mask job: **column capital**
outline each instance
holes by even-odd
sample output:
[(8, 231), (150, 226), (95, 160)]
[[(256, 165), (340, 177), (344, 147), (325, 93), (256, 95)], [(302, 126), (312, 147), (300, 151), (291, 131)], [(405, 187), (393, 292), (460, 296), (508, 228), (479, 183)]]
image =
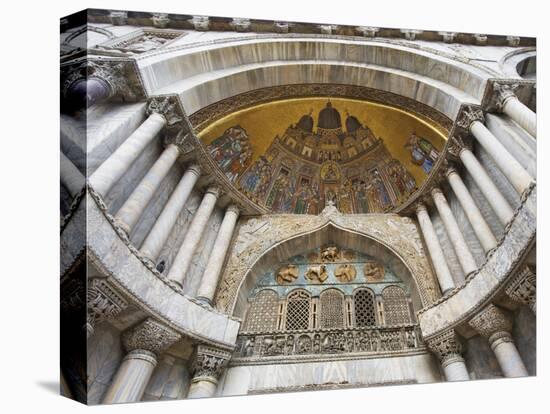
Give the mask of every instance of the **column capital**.
[(240, 208), (238, 204), (234, 203), (232, 203), (228, 205), (226, 209), (227, 212), (231, 212), (237, 215), (237, 216), (240, 215), (241, 208)]
[(446, 177), (449, 177), (450, 175), (457, 174), (458, 176), (458, 172), (454, 166), (449, 166), (445, 172)]
[(181, 339), (181, 335), (172, 329), (157, 321), (151, 318), (144, 319), (144, 321), (124, 332), (122, 336), (123, 343), (127, 351), (142, 350), (148, 351), (158, 356), (175, 343)]
[(211, 194), (218, 198), (222, 195), (222, 191), (218, 185), (214, 184), (208, 187), (205, 192), (205, 196), (207, 194)]
[(207, 345), (198, 345), (196, 348), (193, 360), (193, 382), (205, 380), (216, 383), (229, 362), (231, 356), (231, 352)]
[(463, 138), (459, 135), (455, 134), (450, 139), (449, 145), (448, 146), (448, 150), (449, 154), (456, 158), (460, 158), (461, 153), (466, 150), (470, 150), (470, 144), (466, 144), (466, 143)]
[(190, 172), (196, 175), (197, 177), (200, 176), (202, 170), (200, 164), (198, 163), (192, 163), (187, 167), (186, 172)]
[(460, 109), (458, 115), (456, 119), (456, 125), (464, 130), (469, 131), (471, 125), (476, 121), (484, 123), (484, 117), (482, 109), (476, 105), (463, 104)]
[(432, 196), (435, 200), (436, 197), (441, 197), (445, 198), (445, 196), (442, 190), (438, 187), (434, 187), (431, 191)]
[(511, 280), (505, 290), (506, 293), (513, 301), (530, 306), (535, 312), (536, 306), (536, 271), (531, 265), (525, 265)]
[(490, 304), (481, 311), (469, 321), (469, 325), (482, 336), (488, 339), (491, 344), (498, 339), (502, 337), (509, 336), (512, 328), (512, 319), (504, 310), (492, 304)]
[(149, 115), (156, 113), (164, 117), (166, 120), (168, 126), (172, 126), (183, 121), (184, 117), (179, 107), (179, 104), (175, 95), (170, 95), (166, 96), (162, 96), (154, 97), (150, 98), (145, 112)]
[(426, 205), (422, 202), (418, 202), (416, 205), (415, 210), (417, 214), (424, 212), (428, 213), (427, 212), (427, 208)]
[(458, 337), (453, 329), (449, 329), (426, 341), (426, 343), (431, 352), (435, 354), (441, 362), (443, 366), (447, 365), (450, 363), (458, 361), (464, 361), (461, 355), (462, 351), (462, 345)]
[(103, 278), (93, 278), (88, 282), (87, 295), (87, 330), (91, 335), (96, 324), (104, 320), (114, 317), (127, 308), (128, 302), (114, 290), (112, 286)]

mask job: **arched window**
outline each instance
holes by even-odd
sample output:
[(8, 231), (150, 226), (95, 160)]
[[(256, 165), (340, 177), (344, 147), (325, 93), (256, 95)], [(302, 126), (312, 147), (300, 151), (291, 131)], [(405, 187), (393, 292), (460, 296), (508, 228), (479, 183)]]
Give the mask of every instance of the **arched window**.
[(254, 298), (250, 306), (248, 314), (247, 315), (245, 332), (263, 332), (275, 330), (277, 328), (278, 306), (278, 296), (276, 292), (267, 289), (259, 292)]
[(310, 310), (310, 303), (311, 299), (309, 294), (302, 290), (297, 290), (290, 293), (287, 300), (286, 323), (286, 330), (303, 330), (309, 328)]
[(321, 293), (320, 298), (319, 328), (344, 328), (344, 297), (343, 293), (336, 289), (328, 289)]
[(385, 319), (386, 325), (390, 326), (402, 324), (407, 324), (411, 323), (409, 306), (407, 297), (402, 288), (393, 285), (385, 288), (382, 293), (385, 315)]
[(373, 292), (369, 289), (360, 289), (355, 292), (354, 297), (354, 304), (355, 326), (359, 327), (376, 326), (376, 317), (374, 296)]

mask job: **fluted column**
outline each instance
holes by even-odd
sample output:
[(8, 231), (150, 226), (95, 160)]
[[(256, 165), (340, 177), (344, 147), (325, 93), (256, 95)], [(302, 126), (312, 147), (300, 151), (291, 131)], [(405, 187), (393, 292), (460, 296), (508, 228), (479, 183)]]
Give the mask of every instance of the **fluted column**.
[(503, 84), (496, 82), (493, 85), (493, 90), (495, 94), (492, 99), (497, 110), (501, 111), (507, 115), (525, 130), (534, 137), (536, 137), (536, 114), (519, 100), (513, 91), (520, 85), (516, 84)]
[(94, 190), (102, 196), (106, 196), (112, 187), (122, 176), (139, 156), (147, 146), (157, 135), (163, 128), (167, 122), (165, 117), (153, 111), (146, 120), (116, 149), (107, 160), (102, 163), (90, 177), (90, 183)]
[(464, 165), (474, 180), (498, 218), (502, 225), (505, 226), (513, 220), (514, 211), (510, 205), (506, 200), (475, 156), (470, 150), (465, 147), (460, 150), (459, 156)]
[(512, 319), (506, 312), (492, 304), (490, 304), (469, 321), (469, 325), (482, 336), (488, 339), (490, 346), (494, 353), (503, 373), (507, 377), (519, 377), (528, 376), (527, 370), (515, 345), (511, 335), (512, 325)]
[(486, 253), (497, 247), (497, 241), (491, 230), (471, 196), (469, 191), (463, 182), (457, 171), (453, 168), (449, 168), (447, 172), (447, 177), (448, 181), (463, 209), (477, 237)]
[(177, 159), (179, 155), (179, 148), (174, 144), (169, 144), (164, 150), (160, 156), (140, 182), (116, 214), (116, 219), (118, 223), (125, 232), (129, 234), (139, 219), (148, 204)]
[(198, 299), (203, 300), (212, 305), (212, 301), (215, 293), (224, 262), (239, 215), (239, 208), (235, 205), (231, 205), (227, 207), (223, 220), (221, 224), (213, 247), (200, 284), (197, 295)]
[(505, 290), (507, 295), (514, 301), (521, 304), (528, 305), (536, 315), (536, 273), (534, 268), (529, 265), (524, 265), (517, 273), (509, 283)]
[(198, 345), (194, 356), (193, 365), (193, 377), (189, 389), (187, 398), (205, 398), (214, 396), (217, 386), (219, 378), (226, 367), (231, 356), (229, 352), (210, 346), (202, 345)]
[(432, 191), (432, 196), (437, 209), (444, 224), (447, 233), (455, 251), (458, 260), (464, 273), (466, 276), (478, 269), (477, 265), (473, 256), (467, 244), (452, 212), (442, 191), (438, 188), (434, 188)]
[(417, 218), (433, 264), (441, 290), (444, 295), (455, 288), (454, 282), (441, 247), (425, 205), (419, 202), (416, 209)]
[(529, 174), (521, 165), (506, 149), (494, 135), (487, 129), (483, 123), (484, 118), (481, 110), (470, 107), (463, 112), (459, 125), (467, 128), (481, 145), (493, 159), (498, 167), (519, 194), (522, 194), (530, 185), (535, 180)]
[(175, 224), (177, 219), (200, 175), (200, 168), (198, 164), (193, 164), (187, 168), (175, 189), (173, 191), (169, 199), (143, 243), (140, 249), (141, 253), (154, 264), (162, 248), (166, 242), (172, 229)]
[(209, 219), (213, 211), (220, 192), (217, 187), (213, 186), (207, 189), (204, 195), (200, 205), (194, 215), (188, 230), (168, 274), (168, 278), (182, 285), (191, 262), (192, 258), (201, 239)]
[(462, 353), (462, 346), (453, 328), (440, 334), (433, 338), (426, 341), (428, 347), (438, 358), (442, 367), (447, 381), (465, 381), (470, 379), (468, 371), (461, 353)]
[(116, 317), (121, 312), (128, 307), (128, 303), (104, 278), (93, 278), (88, 281), (86, 295), (87, 293), (87, 316), (86, 329), (88, 337), (92, 336), (96, 325), (100, 322), (104, 320)]
[(78, 168), (74, 165), (72, 161), (68, 159), (62, 151), (60, 151), (60, 178), (63, 185), (68, 191), (71, 197), (75, 197), (81, 191), (85, 184), (85, 180), (83, 175)]
[(143, 395), (160, 355), (167, 349), (181, 338), (180, 334), (151, 318), (149, 318), (124, 333), (122, 337), (123, 345), (128, 352), (118, 369), (103, 399), (104, 404), (135, 402), (140, 401)]

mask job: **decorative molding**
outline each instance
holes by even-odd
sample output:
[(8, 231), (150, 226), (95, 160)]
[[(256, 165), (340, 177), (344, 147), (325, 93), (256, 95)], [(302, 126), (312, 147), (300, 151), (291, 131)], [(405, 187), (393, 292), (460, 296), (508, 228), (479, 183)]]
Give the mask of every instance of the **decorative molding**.
[(476, 44), (484, 46), (487, 45), (488, 37), (487, 35), (483, 34), (474, 34), (473, 36)]
[(232, 22), (230, 24), (233, 29), (238, 32), (246, 32), (250, 31), (251, 27), (251, 23), (250, 19), (246, 18), (233, 18)]
[(417, 35), (419, 35), (423, 33), (423, 30), (411, 29), (400, 29), (400, 31), (406, 39), (410, 41), (414, 41), (415, 40)]
[(136, 350), (143, 350), (148, 351), (154, 354), (158, 357), (171, 346), (182, 338), (179, 333), (152, 318), (147, 318), (142, 322), (126, 331), (122, 335), (122, 340), (125, 347), (128, 352)]
[(162, 28), (166, 28), (170, 22), (170, 18), (169, 18), (167, 13), (152, 13), (154, 14), (150, 17), (154, 27)]
[(514, 301), (518, 303), (528, 305), (536, 314), (536, 270), (531, 265), (525, 265), (512, 279), (508, 284), (505, 290), (506, 294)]
[(111, 24), (116, 25), (114, 26), (127, 25), (128, 13), (127, 11), (110, 11), (109, 16), (108, 16), (110, 20)]
[(196, 15), (198, 16), (193, 16), (189, 21), (193, 26), (194, 29), (198, 31), (208, 31), (210, 27), (210, 21), (208, 16), (200, 16)]
[(329, 24), (327, 25), (320, 25), (318, 26), (321, 33), (322, 34), (327, 35), (331, 35), (338, 30), (339, 26), (335, 25), (331, 25)]
[(458, 33), (456, 32), (439, 31), (438, 33), (441, 37), (442, 36), (444, 42), (447, 43), (453, 43), (457, 37)]
[(211, 346), (203, 345), (198, 345), (193, 360), (193, 382), (202, 381), (206, 380), (216, 383), (222, 373), (227, 366), (231, 357), (231, 353)]
[(528, 103), (530, 100), (536, 86), (536, 80), (512, 79), (491, 78), (487, 82), (483, 97), (481, 101), (481, 108), (487, 112), (502, 112), (505, 103), (510, 99), (515, 97), (524, 103)]
[[(186, 33), (178, 30), (160, 28), (163, 26), (158, 26), (159, 28), (141, 28), (131, 32), (123, 36), (108, 40), (92, 48), (92, 51), (99, 54), (107, 54), (113, 56), (129, 56), (152, 52), (167, 47), (176, 40), (186, 35)], [(157, 24), (167, 26), (170, 20), (166, 14), (159, 14), (151, 17)]]

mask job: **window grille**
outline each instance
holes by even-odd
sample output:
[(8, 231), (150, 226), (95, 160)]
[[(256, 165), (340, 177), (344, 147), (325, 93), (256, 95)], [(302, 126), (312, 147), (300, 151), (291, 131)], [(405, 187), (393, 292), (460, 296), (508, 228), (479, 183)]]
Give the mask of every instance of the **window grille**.
[(262, 332), (275, 330), (277, 326), (279, 299), (277, 293), (271, 290), (261, 290), (253, 300), (250, 306), (246, 321), (246, 332)]
[(327, 289), (320, 296), (320, 307), (319, 322), (320, 328), (344, 328), (344, 297), (343, 293), (335, 289)]
[(286, 330), (304, 330), (309, 328), (310, 304), (310, 296), (307, 292), (300, 290), (289, 293), (287, 304), (286, 325)]
[(374, 300), (374, 296), (372, 292), (368, 289), (359, 289), (354, 295), (354, 303), (355, 325), (357, 327), (376, 326), (376, 320)]
[(382, 297), (384, 305), (386, 326), (390, 326), (402, 324), (407, 324), (411, 323), (408, 300), (403, 289), (397, 286), (387, 286), (382, 293)]

